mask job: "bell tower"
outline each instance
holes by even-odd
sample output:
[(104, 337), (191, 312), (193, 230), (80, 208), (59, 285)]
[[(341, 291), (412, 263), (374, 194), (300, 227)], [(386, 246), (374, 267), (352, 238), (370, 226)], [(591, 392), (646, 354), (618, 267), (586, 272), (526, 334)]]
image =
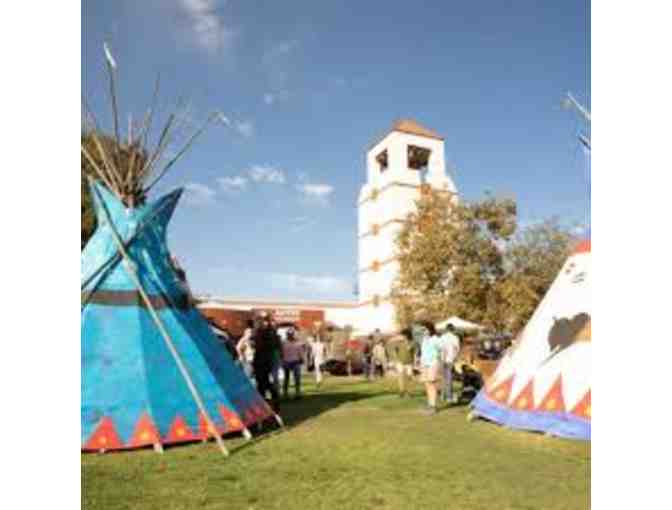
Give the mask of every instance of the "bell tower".
[(456, 187), (446, 172), (443, 137), (411, 119), (403, 119), (396, 122), (388, 132), (371, 146), (366, 155), (367, 179), (360, 192), (358, 203), (358, 259), (359, 317), (358, 324), (364, 333), (378, 328), (383, 332), (391, 332), (397, 328), (394, 307), (390, 300), (392, 285), (399, 269), (395, 249), (395, 238), (406, 216), (415, 210), (415, 203), (424, 189), (429, 188), (456, 195)]

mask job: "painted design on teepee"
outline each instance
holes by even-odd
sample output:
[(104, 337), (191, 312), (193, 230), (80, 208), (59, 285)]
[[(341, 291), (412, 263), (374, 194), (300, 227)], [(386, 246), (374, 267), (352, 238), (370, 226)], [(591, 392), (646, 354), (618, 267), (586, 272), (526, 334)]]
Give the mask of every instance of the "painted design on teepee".
[(190, 428), (182, 417), (178, 415), (173, 422), (165, 438), (165, 442), (173, 442), (192, 441), (198, 439), (198, 437)]
[(208, 424), (203, 413), (199, 411), (199, 439), (205, 439), (210, 438), (215, 436), (215, 432), (222, 434), (226, 432), (225, 427), (217, 425), (216, 423), (209, 425)]
[(235, 431), (243, 429), (243, 424), (238, 415), (224, 406), (225, 405), (220, 405), (219, 409), (222, 417), (224, 421), (227, 425), (229, 431)]
[(591, 420), (591, 389), (586, 394), (572, 410), (571, 413), (572, 414), (587, 420)]
[(495, 387), (488, 393), (491, 399), (502, 404), (506, 404), (509, 398), (513, 382), (514, 375), (512, 375)]
[(160, 443), (160, 437), (157, 429), (149, 415), (145, 412), (141, 416), (136, 424), (134, 432), (128, 444), (131, 447), (137, 447)]
[(123, 444), (110, 417), (103, 417), (95, 430), (84, 445), (84, 449), (89, 450), (112, 449), (122, 448)]
[(510, 407), (519, 410), (532, 411), (534, 408), (533, 380), (534, 379), (530, 379), (530, 380), (523, 389), (514, 400)]
[(548, 412), (563, 413), (565, 412), (565, 405), (562, 387), (562, 375), (559, 374), (555, 381), (537, 408), (538, 411)]
[(552, 354), (549, 359), (578, 341), (590, 341), (590, 326), (591, 318), (589, 314), (585, 313), (580, 313), (570, 318), (562, 318), (555, 321), (548, 335), (548, 342)]
[(247, 407), (244, 412), (243, 414), (244, 418), (244, 423), (247, 425), (253, 424), (256, 420), (256, 417), (251, 407)]

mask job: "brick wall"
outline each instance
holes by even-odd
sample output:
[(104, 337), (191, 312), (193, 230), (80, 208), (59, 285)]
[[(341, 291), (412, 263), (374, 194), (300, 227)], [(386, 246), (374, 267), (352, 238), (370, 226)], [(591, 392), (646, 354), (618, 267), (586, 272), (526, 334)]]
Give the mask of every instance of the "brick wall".
[(205, 308), (199, 308), (200, 312), (209, 319), (213, 320), (213, 322), (221, 328), (225, 328), (235, 337), (243, 336), (242, 335), (246, 326), (246, 321), (252, 318), (252, 312), (241, 310), (232, 310), (215, 308), (211, 309)]

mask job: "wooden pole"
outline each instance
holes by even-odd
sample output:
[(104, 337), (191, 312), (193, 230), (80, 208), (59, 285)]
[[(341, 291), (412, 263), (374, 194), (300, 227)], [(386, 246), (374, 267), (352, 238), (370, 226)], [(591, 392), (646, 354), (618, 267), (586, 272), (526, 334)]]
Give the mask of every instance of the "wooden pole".
[[(130, 236), (128, 240), (124, 242), (124, 246), (127, 250), (135, 240), (144, 230), (146, 228), (152, 224), (154, 218), (169, 205), (171, 205), (171, 201), (166, 201), (165, 203), (139, 224), (134, 233)], [(81, 284), (81, 291), (104, 269), (110, 264), (114, 262), (122, 256), (117, 251), (102, 264)]]
[(222, 438), (213, 421), (210, 417), (188, 371), (174, 345), (170, 336), (167, 331), (163, 322), (158, 315), (151, 301), (147, 295), (134, 268), (135, 264), (128, 254), (120, 237), (116, 230), (98, 190), (94, 186), (92, 188), (100, 200), (105, 219), (108, 223), (118, 249), (121, 253), (123, 258), (129, 263), (126, 267), (127, 271), (137, 288), (152, 318), (160, 332), (180, 371), (195, 402), (206, 422), (208, 432), (213, 434), (220, 449), (225, 456), (230, 455), (224, 444)]

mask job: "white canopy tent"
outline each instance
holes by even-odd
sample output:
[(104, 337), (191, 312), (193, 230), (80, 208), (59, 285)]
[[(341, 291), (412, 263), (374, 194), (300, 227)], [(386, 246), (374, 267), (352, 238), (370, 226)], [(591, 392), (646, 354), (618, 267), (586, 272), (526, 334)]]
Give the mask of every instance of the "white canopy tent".
[(445, 329), (449, 324), (457, 329), (464, 330), (478, 330), (480, 331), (485, 329), (483, 326), (467, 321), (456, 316), (454, 316), (436, 324), (437, 329)]

